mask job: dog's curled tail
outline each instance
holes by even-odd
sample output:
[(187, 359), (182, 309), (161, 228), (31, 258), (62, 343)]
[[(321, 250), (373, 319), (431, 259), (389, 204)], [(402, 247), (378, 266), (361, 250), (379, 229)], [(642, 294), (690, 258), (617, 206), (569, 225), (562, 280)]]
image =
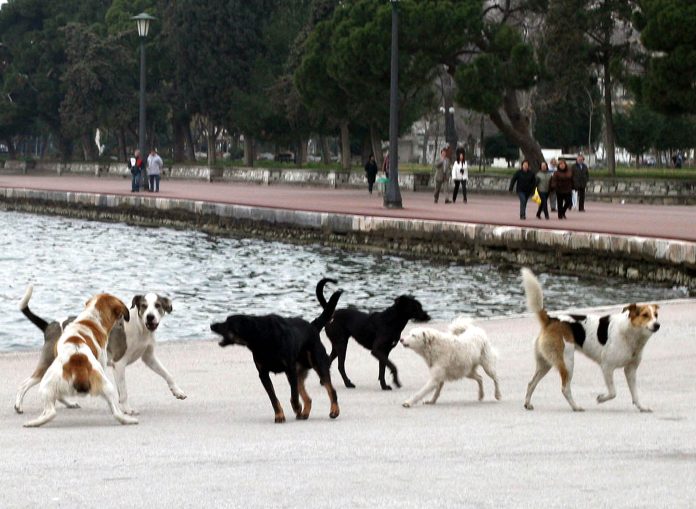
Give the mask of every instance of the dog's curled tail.
[(543, 291), (540, 283), (532, 271), (527, 268), (522, 268), (521, 271), (524, 289), (527, 302), (527, 307), (529, 311), (536, 314), (542, 325), (546, 325), (549, 321), (549, 317), (544, 307), (543, 298)]
[(324, 296), (324, 288), (327, 283), (337, 284), (337, 280), (330, 278), (323, 278), (317, 283), (316, 290), (316, 296), (318, 301), (324, 310), (328, 305), (328, 304)]
[(456, 335), (460, 335), (467, 331), (473, 324), (473, 319), (470, 317), (462, 315), (457, 317), (450, 323), (448, 327), (448, 331), (452, 334)]
[(33, 293), (33, 285), (30, 284), (27, 288), (23, 297), (20, 302), (18, 307), (23, 314), (35, 325), (44, 333), (48, 326), (47, 322), (41, 318), (37, 316), (29, 309), (28, 305)]
[(313, 327), (319, 332), (324, 328), (333, 315), (339, 300), (344, 290), (339, 290), (334, 292), (328, 302), (320, 316), (311, 322)]

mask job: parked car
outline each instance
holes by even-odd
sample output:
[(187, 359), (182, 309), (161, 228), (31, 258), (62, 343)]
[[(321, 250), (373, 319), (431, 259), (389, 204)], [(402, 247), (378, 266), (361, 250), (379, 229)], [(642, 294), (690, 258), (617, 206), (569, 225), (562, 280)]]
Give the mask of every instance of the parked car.
[(294, 155), (293, 153), (288, 151), (289, 152), (281, 152), (275, 155), (274, 160), (278, 162), (293, 162), (294, 160)]

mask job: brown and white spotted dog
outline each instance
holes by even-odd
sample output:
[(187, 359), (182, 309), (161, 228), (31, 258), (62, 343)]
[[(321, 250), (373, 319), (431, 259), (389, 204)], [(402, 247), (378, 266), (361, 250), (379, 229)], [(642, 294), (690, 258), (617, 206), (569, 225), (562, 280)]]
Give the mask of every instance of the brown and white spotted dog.
[[(123, 412), (135, 416), (138, 412), (129, 405), (125, 375), (125, 368), (139, 359), (165, 380), (175, 398), (183, 400), (187, 396), (179, 387), (155, 354), (155, 333), (164, 317), (172, 311), (172, 301), (165, 297), (152, 293), (134, 296), (129, 312), (132, 319), (127, 322), (120, 321), (113, 327), (109, 335), (107, 350), (108, 357), (107, 364), (113, 367), (115, 379), (119, 395), (119, 403)], [(23, 381), (17, 392), (14, 408), (17, 413), (23, 413), (23, 399), (30, 388), (39, 383), (56, 356), (56, 344), (66, 326), (73, 321), (74, 316), (61, 321), (48, 322), (31, 311), (28, 305), (34, 289), (30, 284), (18, 307), (25, 316), (44, 333), (44, 342), (39, 361), (32, 375)], [(78, 403), (65, 399), (59, 400), (69, 408), (79, 408)]]
[(127, 321), (131, 318), (127, 306), (120, 300), (111, 294), (97, 294), (86, 302), (84, 310), (70, 323), (64, 329), (56, 344), (56, 355), (40, 382), (40, 392), (44, 408), (42, 414), (37, 418), (24, 424), (25, 427), (38, 427), (52, 420), (56, 415), (56, 402), (69, 396), (82, 395), (102, 396), (108, 403), (115, 418), (122, 424), (138, 424), (137, 419), (125, 415), (119, 407), (117, 391), (105, 373), (107, 358), (107, 343), (109, 334), (116, 323), (122, 318)]
[(530, 269), (522, 268), (522, 277), (529, 311), (535, 313), (542, 327), (541, 331), (535, 342), (536, 371), (528, 386), (524, 408), (532, 410), (531, 397), (539, 382), (553, 366), (559, 371), (562, 384), (562, 393), (574, 411), (583, 411), (572, 398), (571, 387), (575, 350), (579, 350), (601, 366), (608, 392), (597, 397), (597, 403), (603, 403), (616, 397), (613, 375), (616, 369), (623, 367), (634, 405), (642, 412), (652, 411), (640, 403), (636, 386), (636, 373), (642, 357), (642, 351), (652, 334), (659, 330), (658, 313), (659, 306), (655, 304), (632, 304), (624, 308), (621, 313), (602, 316), (590, 315), (561, 315), (557, 317), (550, 317), (543, 305), (543, 293), (540, 283)]

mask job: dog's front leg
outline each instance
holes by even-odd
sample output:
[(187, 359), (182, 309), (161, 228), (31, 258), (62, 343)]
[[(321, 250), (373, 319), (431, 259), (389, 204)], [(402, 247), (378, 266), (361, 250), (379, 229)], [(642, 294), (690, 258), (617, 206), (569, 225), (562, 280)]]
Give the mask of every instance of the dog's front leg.
[(297, 372), (295, 368), (295, 363), (291, 363), (291, 366), (286, 373), (287, 378), (290, 386), (291, 392), (291, 405), (295, 414), (297, 419), (301, 419), (302, 408), (299, 402), (299, 398), (298, 381)]
[(166, 381), (171, 392), (178, 399), (186, 399), (186, 395), (178, 386), (170, 374), (155, 355), (153, 346), (149, 346), (142, 355), (142, 359), (145, 364), (156, 373), (162, 377)]
[(259, 372), (259, 377), (268, 395), (273, 407), (275, 414), (275, 423), (281, 423), (285, 422), (285, 418), (283, 410), (281, 405), (275, 393), (274, 388), (272, 383), (268, 372)]
[(439, 397), (444, 384), (444, 382), (439, 382), (432, 397), (429, 401), (425, 401), (425, 404), (435, 404)]
[(636, 384), (636, 376), (638, 364), (636, 363), (631, 363), (624, 368), (624, 371), (629, 388), (632, 398), (633, 404), (642, 412), (653, 412), (650, 408), (642, 406), (639, 401)]
[(120, 408), (125, 415), (138, 415), (138, 411), (129, 406), (128, 400), (127, 387), (125, 377), (126, 362), (122, 360), (113, 364), (114, 377), (118, 392), (118, 397)]
[(385, 376), (385, 371), (386, 367), (389, 367), (394, 382), (397, 387), (400, 388), (401, 384), (398, 378), (398, 371), (396, 367), (388, 358), (388, 354), (378, 348), (373, 348), (372, 355), (379, 360), (379, 380), (382, 390), (391, 390), (391, 387), (386, 383)]
[(597, 397), (597, 403), (603, 403), (612, 399), (616, 398), (616, 393), (613, 376), (614, 370), (614, 366), (601, 365), (602, 370), (605, 381), (607, 388), (607, 394), (602, 394)]
[(403, 403), (404, 408), (408, 408), (416, 404), (424, 398), (427, 394), (431, 392), (437, 388), (438, 382), (434, 378), (430, 378), (426, 384), (415, 394), (410, 398)]
[(138, 424), (138, 420), (135, 418), (125, 414), (124, 413), (119, 405), (117, 390), (109, 380), (103, 373), (100, 373), (101, 379), (101, 396), (105, 399), (111, 410), (112, 414), (117, 421), (125, 425), (134, 424)]

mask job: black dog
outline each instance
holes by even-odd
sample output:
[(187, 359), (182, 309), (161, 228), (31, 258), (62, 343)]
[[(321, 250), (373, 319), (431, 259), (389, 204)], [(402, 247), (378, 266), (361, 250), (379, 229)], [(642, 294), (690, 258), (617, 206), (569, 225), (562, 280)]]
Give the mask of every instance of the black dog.
[[(354, 309), (342, 309), (335, 311), (331, 320), (326, 326), (326, 333), (332, 344), (332, 351), (330, 355), (330, 363), (338, 356), (338, 363), (339, 371), (347, 388), (355, 387), (348, 377), (345, 370), (345, 361), (348, 341), (351, 336), (360, 344), (369, 350), (379, 360), (379, 382), (383, 390), (392, 390), (385, 380), (385, 368), (389, 367), (393, 380), (397, 387), (401, 387), (396, 366), (388, 358), (389, 354), (399, 341), (401, 333), (410, 319), (422, 322), (430, 320), (428, 313), (424, 311), (420, 302), (411, 296), (403, 295), (396, 298), (393, 305), (383, 311), (368, 314)], [(323, 287), (328, 282), (335, 283), (335, 280), (324, 278), (317, 284), (316, 297), (324, 309), (328, 308), (327, 303), (323, 295)]]
[[(275, 423), (285, 422), (283, 409), (276, 396), (269, 374), (285, 372), (291, 389), (291, 405), (298, 419), (308, 419), (312, 402), (305, 388), (305, 380), (310, 367), (315, 370), (328, 393), (331, 405), (329, 416), (333, 419), (339, 416), (339, 409), (336, 392), (331, 382), (329, 358), (318, 334), (328, 321), (335, 309), (342, 292), (338, 290), (333, 294), (321, 315), (311, 323), (299, 317), (285, 318), (274, 314), (262, 316), (238, 315), (230, 315), (225, 322), (211, 324), (211, 330), (224, 338), (218, 344), (223, 347), (232, 344), (244, 345), (251, 350), (262, 383), (271, 401), (275, 414)], [(302, 397), (304, 407), (300, 405), (298, 394)]]

